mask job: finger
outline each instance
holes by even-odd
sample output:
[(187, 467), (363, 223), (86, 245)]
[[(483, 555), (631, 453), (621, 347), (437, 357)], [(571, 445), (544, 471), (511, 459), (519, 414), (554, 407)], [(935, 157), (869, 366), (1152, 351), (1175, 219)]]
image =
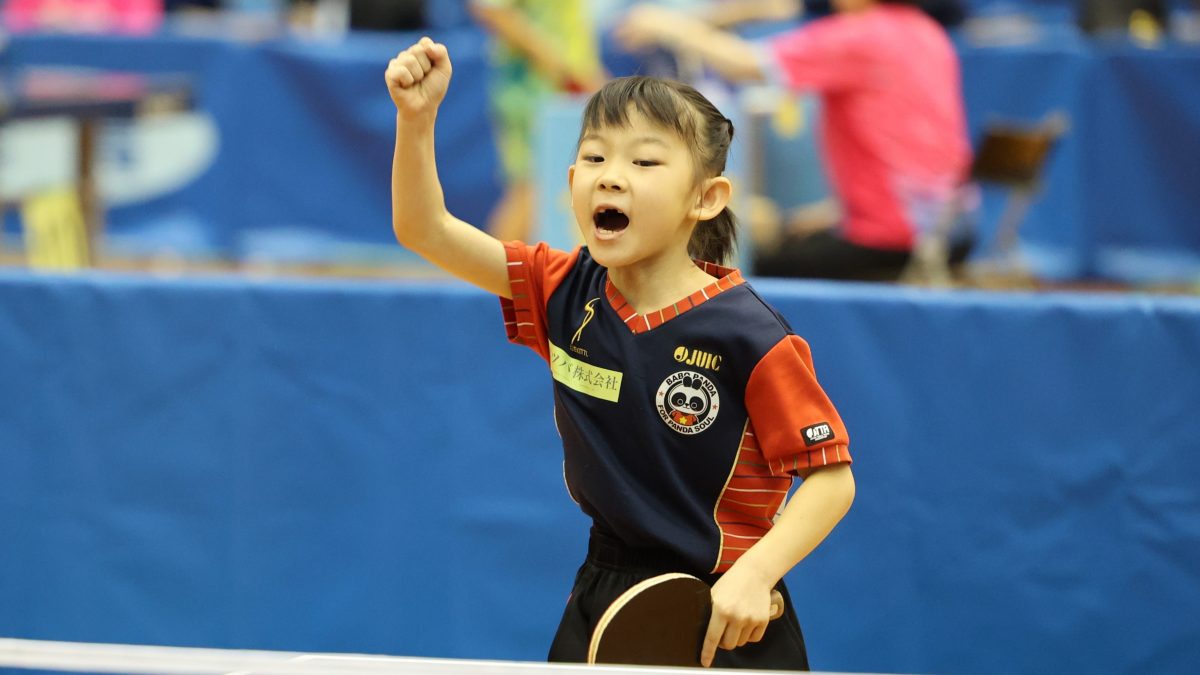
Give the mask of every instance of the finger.
[(405, 57), (399, 60), (397, 66), (397, 72), (405, 86), (411, 86), (417, 83), (422, 79), (420, 71), (411, 55), (405, 55)]
[(423, 53), (432, 60), (436, 60), (439, 51), (444, 54), (444, 46), (442, 50), (436, 49), (439, 45), (428, 37), (423, 37), (413, 48), (415, 52)]
[(716, 651), (717, 647), (720, 642), (725, 631), (726, 623), (715, 611), (710, 620), (701, 651), (701, 665), (705, 667), (710, 667)]
[(722, 649), (731, 650), (738, 648), (742, 631), (741, 626), (732, 625), (727, 625), (719, 645)]
[(740, 647), (752, 641), (751, 639), (756, 631), (760, 629), (758, 624), (750, 624), (743, 627), (743, 628), (739, 636), (737, 646)]
[(390, 86), (397, 86), (401, 88), (409, 88), (414, 82), (412, 75), (400, 62), (399, 59), (394, 59), (387, 70), (385, 77)]
[(421, 66), (415, 54), (411, 52), (407, 52), (400, 60), (401, 67), (408, 71), (415, 82), (419, 82), (424, 79), (425, 71)]
[(433, 67), (429, 56), (426, 49), (418, 49), (413, 51), (413, 55), (421, 69), (423, 75), (429, 72)]
[(773, 589), (771, 593), (771, 607), (770, 620), (777, 619), (783, 615), (785, 608), (785, 603), (782, 594), (777, 590)]
[(410, 50), (406, 50), (397, 56), (395, 60), (395, 64), (397, 68), (411, 71), (411, 67), (416, 61), (414, 56)]
[(452, 67), (447, 47), (441, 43), (434, 43), (426, 50), (435, 68), (444, 71), (447, 76), (451, 75), (452, 71)]
[(755, 643), (760, 641), (763, 637), (767, 628), (767, 624), (763, 624), (755, 629), (748, 638), (747, 642), (751, 643)]

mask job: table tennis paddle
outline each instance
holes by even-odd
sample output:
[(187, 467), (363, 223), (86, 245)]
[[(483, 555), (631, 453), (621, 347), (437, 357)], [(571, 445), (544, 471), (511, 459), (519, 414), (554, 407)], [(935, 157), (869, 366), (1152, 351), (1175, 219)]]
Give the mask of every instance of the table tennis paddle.
[[(700, 656), (711, 613), (711, 593), (708, 585), (696, 577), (682, 573), (669, 573), (647, 579), (631, 587), (610, 604), (598, 622), (590, 641), (588, 663), (676, 666), (700, 666)], [(772, 591), (772, 620), (783, 614), (783, 599), (777, 591)]]

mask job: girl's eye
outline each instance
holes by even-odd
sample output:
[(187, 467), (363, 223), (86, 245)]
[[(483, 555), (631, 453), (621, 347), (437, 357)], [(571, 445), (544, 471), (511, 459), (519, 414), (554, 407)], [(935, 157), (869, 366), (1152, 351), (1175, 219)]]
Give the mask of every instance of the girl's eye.
[(649, 167), (656, 166), (660, 165), (660, 162), (653, 160), (635, 160), (634, 164), (641, 167)]
[(603, 157), (598, 155), (589, 154), (582, 157), (583, 161), (590, 163), (599, 163), (603, 161)]

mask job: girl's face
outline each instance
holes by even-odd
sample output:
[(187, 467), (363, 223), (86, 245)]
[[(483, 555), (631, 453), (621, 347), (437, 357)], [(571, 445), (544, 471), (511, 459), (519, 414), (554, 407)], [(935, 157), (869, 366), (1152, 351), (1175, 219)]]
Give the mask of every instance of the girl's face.
[(598, 263), (609, 268), (652, 262), (666, 255), (687, 255), (687, 243), (697, 218), (700, 196), (691, 153), (674, 131), (651, 123), (633, 109), (627, 126), (595, 128), (582, 138), (575, 164), (568, 170), (573, 212), (591, 254)]

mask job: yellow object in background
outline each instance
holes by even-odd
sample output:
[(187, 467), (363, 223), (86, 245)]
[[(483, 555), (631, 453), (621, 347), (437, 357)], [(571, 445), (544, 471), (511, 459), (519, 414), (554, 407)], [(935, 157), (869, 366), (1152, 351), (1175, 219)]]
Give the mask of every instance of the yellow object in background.
[(78, 194), (73, 188), (61, 188), (40, 193), (29, 198), (22, 203), (21, 212), (27, 261), (31, 268), (51, 270), (74, 270), (87, 266), (89, 258), (89, 245), (87, 229)]
[(1146, 47), (1154, 47), (1160, 44), (1163, 31), (1159, 21), (1150, 13), (1142, 9), (1138, 9), (1131, 12), (1129, 23), (1129, 32), (1133, 40), (1141, 46)]
[(776, 135), (786, 139), (794, 139), (807, 129), (807, 119), (800, 100), (796, 96), (789, 94), (782, 94), (772, 117), (772, 127)]

